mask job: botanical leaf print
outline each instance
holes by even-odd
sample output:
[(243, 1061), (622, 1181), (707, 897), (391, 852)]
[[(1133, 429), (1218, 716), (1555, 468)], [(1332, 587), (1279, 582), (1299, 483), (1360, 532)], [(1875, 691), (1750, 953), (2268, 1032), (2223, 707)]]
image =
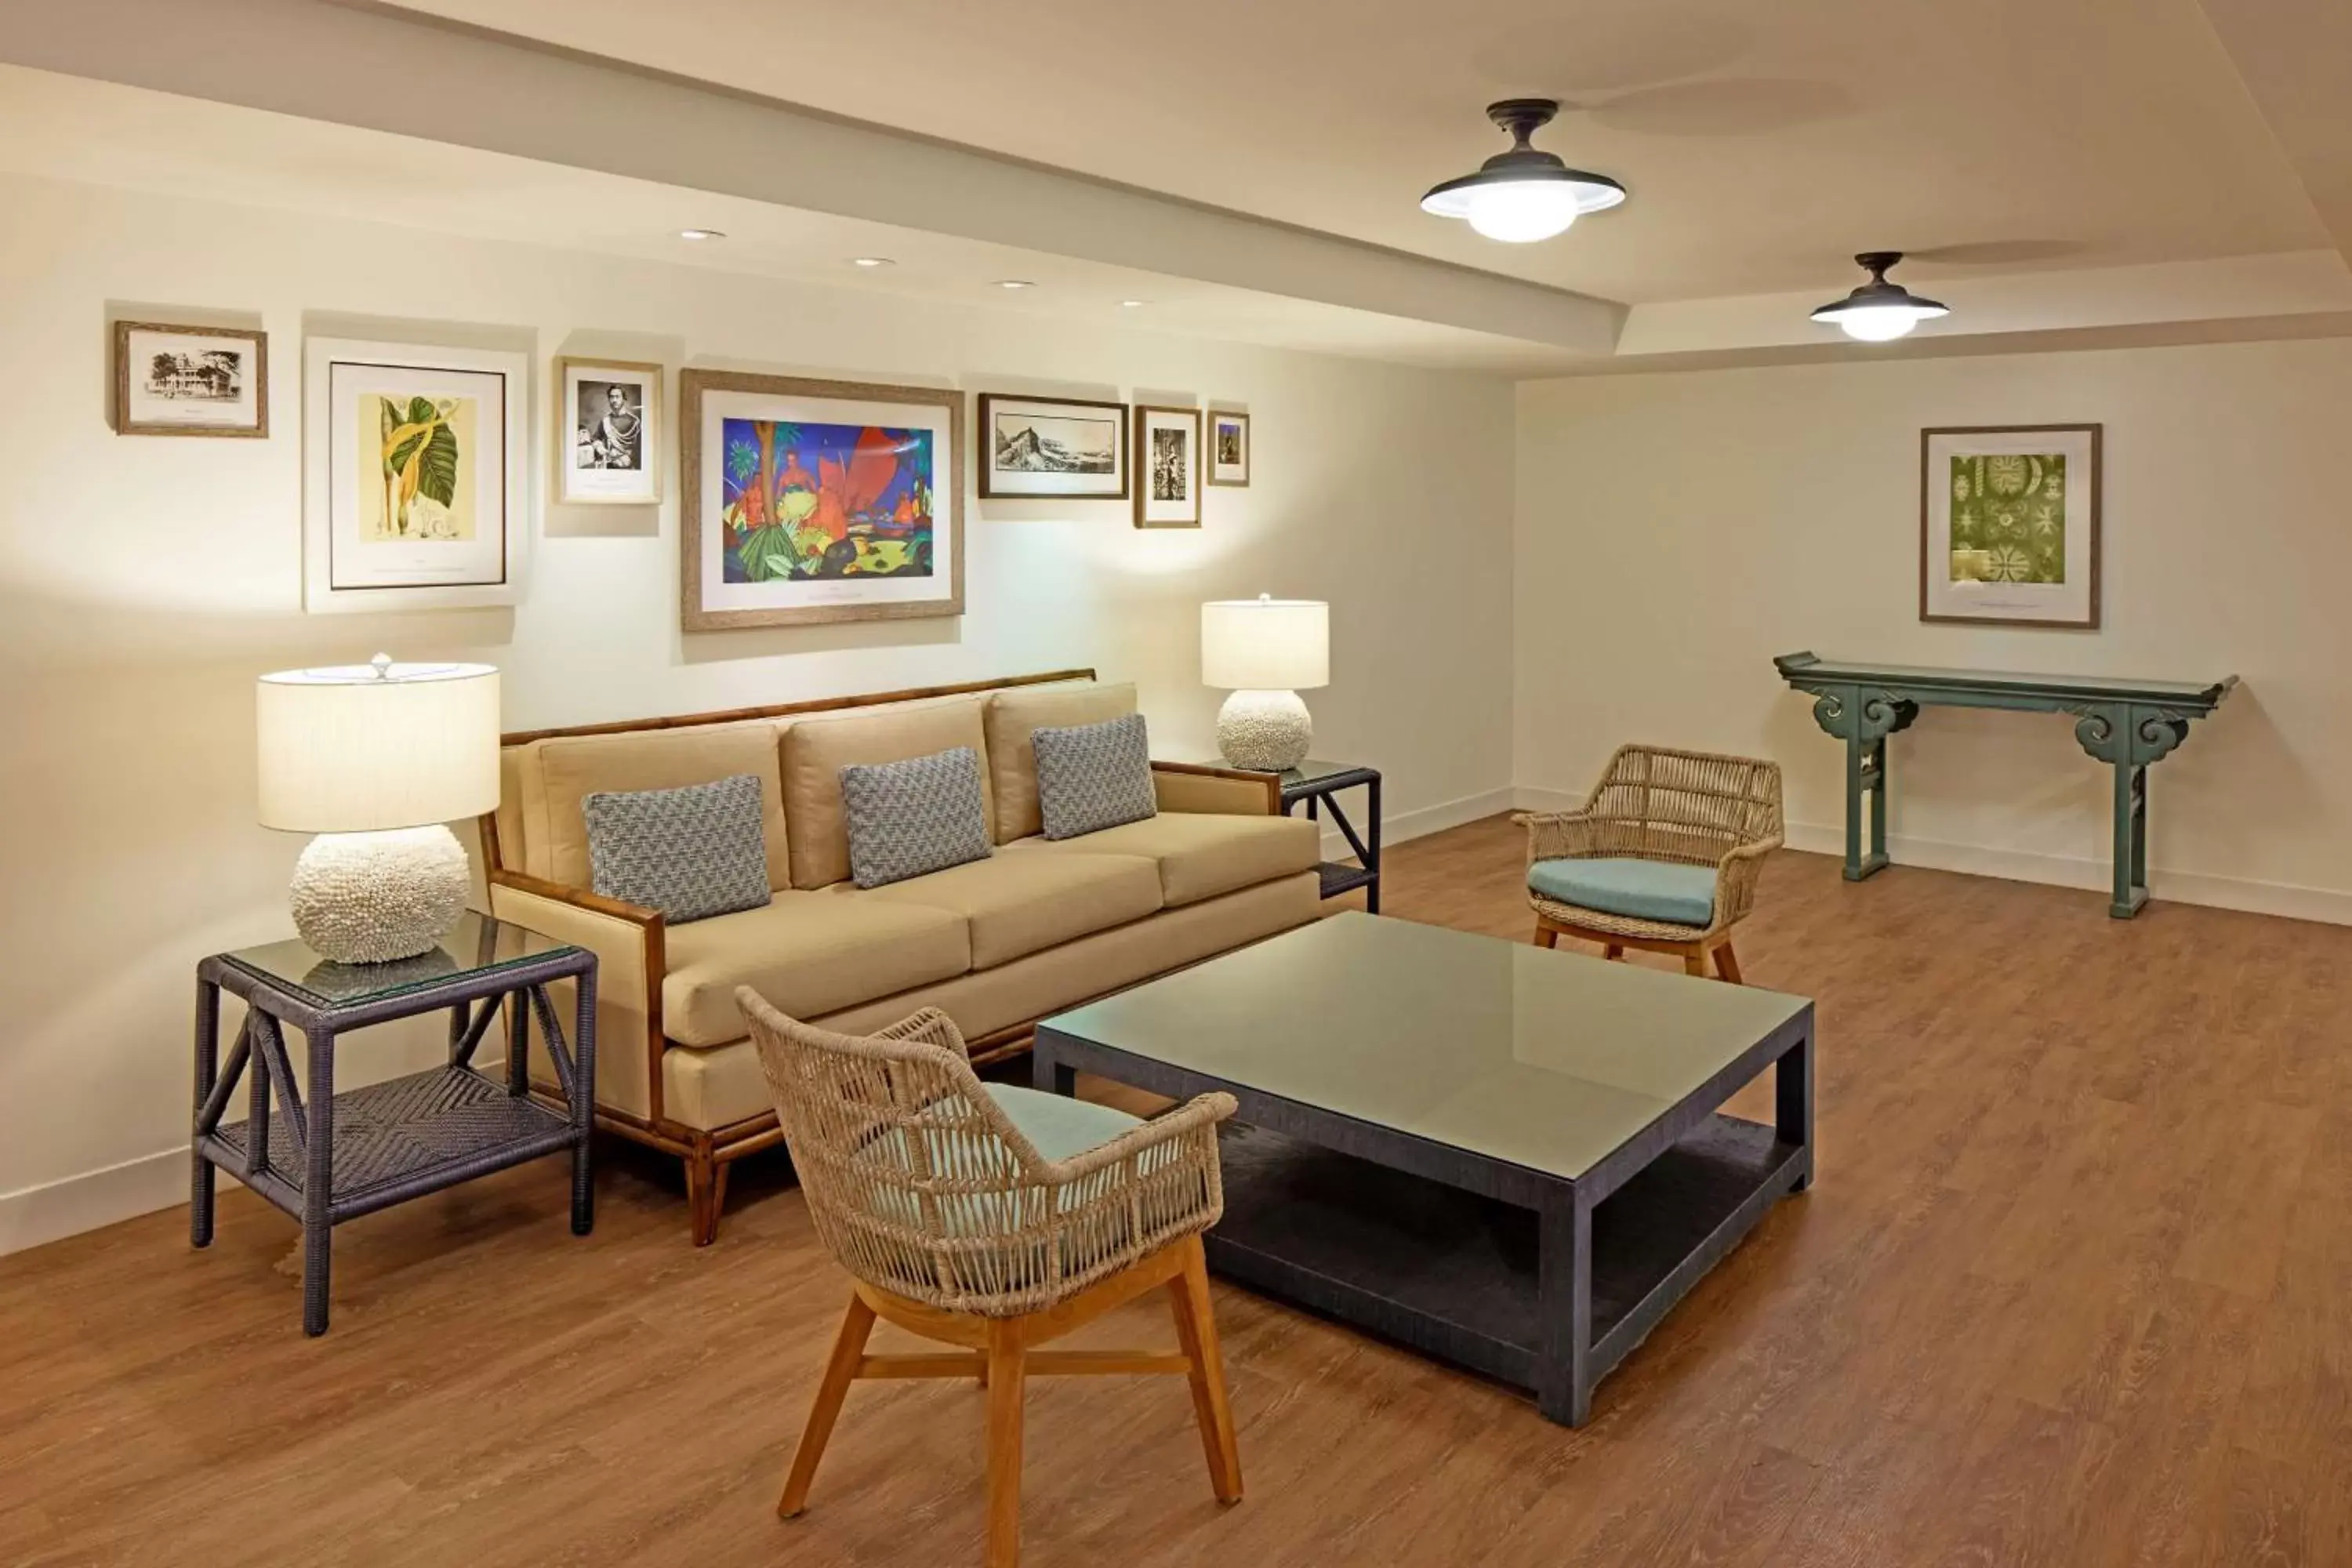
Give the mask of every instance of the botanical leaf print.
[(1949, 581), (2061, 584), (2065, 581), (2066, 535), (2065, 457), (2062, 454), (2000, 454), (1954, 456), (1948, 461), (1951, 497)]

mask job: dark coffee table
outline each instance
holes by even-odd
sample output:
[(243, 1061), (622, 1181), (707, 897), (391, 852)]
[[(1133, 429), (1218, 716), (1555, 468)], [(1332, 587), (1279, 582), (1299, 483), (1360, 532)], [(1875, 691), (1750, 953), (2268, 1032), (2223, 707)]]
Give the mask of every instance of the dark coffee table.
[[(1050, 1019), (1036, 1029), (1035, 1083), (1068, 1094), (1080, 1070), (1174, 1097), (1222, 1089), (1241, 1101), (1223, 1144), (1225, 1216), (1206, 1239), (1211, 1267), (1235, 1281), (1534, 1392), (1542, 1415), (1572, 1426), (1587, 1419), (1593, 1387), (1781, 1197), (1812, 1179), (1812, 1005), (1806, 999), (1350, 911)], [(1776, 1075), (1776, 1125), (1722, 1115), (1717, 1108), (1769, 1066)]]

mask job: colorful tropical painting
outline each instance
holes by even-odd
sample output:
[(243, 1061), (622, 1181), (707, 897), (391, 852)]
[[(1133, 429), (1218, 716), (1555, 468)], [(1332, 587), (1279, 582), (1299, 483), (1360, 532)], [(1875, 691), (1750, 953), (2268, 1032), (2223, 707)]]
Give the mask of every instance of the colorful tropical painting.
[(881, 577), (929, 577), (933, 573), (936, 462), (933, 431), (729, 417), (722, 420), (721, 552), (725, 583), (750, 584)]
[(2062, 584), (2066, 581), (2067, 460), (2063, 454), (1953, 455), (1949, 459), (1949, 581), (1953, 583), (2001, 583)]
[(473, 479), (469, 466), (477, 460), (478, 399), (468, 396), (404, 396), (368, 392), (357, 397), (359, 451), (376, 457), (375, 484), (359, 486), (359, 538), (371, 543), (402, 541), (467, 542), (476, 538)]

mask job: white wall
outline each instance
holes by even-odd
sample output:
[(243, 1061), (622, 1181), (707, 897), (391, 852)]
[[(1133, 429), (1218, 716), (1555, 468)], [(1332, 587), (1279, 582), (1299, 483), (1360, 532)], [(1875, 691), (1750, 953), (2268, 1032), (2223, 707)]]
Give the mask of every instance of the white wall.
[[(1517, 396), (1516, 775), (1532, 799), (1584, 791), (1614, 744), (1633, 739), (1770, 756), (1785, 764), (1792, 843), (1842, 849), (1843, 751), (1775, 674), (1771, 656), (1797, 649), (1907, 663), (2207, 679), (2235, 672), (2244, 684), (2152, 773), (2151, 881), (2156, 896), (2352, 921), (2352, 500), (2346, 418), (2352, 406), (2352, 342), (2317, 341), (1690, 373), (1523, 384)], [(2096, 421), (2105, 425), (2105, 629), (2092, 633), (1932, 626), (1917, 621), (1919, 431), (1923, 426)], [(1891, 743), (1895, 859), (2094, 887), (2105, 886), (2112, 773), (2081, 752), (2063, 717), (1931, 709)]]
[[(518, 728), (935, 683), (1076, 665), (1138, 681), (1160, 756), (1208, 755), (1217, 694), (1197, 683), (1197, 603), (1263, 591), (1332, 601), (1334, 685), (1310, 696), (1322, 754), (1370, 760), (1386, 770), (1392, 821), (1427, 826), (1500, 806), (1509, 785), (1511, 391), (1502, 382), (1055, 321), (1007, 309), (964, 308), (89, 187), (0, 179), (0, 334), (10, 372), (0, 383), (0, 1252), (172, 1200), (184, 1172), (193, 964), (203, 952), (284, 934), (283, 887), (299, 842), (254, 826), (251, 679), (264, 669), (369, 656), (486, 658), (505, 670), (506, 721)], [(387, 617), (304, 616), (299, 611), (300, 344), (305, 333), (364, 334), (359, 316), (456, 324), (548, 355), (582, 351), (799, 374), (1243, 406), (1254, 415), (1254, 487), (1208, 492), (1202, 531), (1138, 532), (1119, 504), (968, 503), (968, 614), (959, 619), (682, 636), (677, 627), (677, 515), (547, 508), (520, 610)], [(109, 315), (190, 320), (202, 310), (244, 312), (272, 333), (272, 437), (265, 442), (113, 437), (105, 423)]]

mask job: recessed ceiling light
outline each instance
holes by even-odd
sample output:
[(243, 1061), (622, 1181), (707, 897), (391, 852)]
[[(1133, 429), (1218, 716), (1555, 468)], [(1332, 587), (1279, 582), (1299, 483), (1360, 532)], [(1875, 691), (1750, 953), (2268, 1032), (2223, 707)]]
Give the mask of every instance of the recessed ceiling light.
[(1139, 299), (1126, 299), (1119, 302), (1121, 307), (1125, 309), (1134, 309), (1140, 308), (1146, 305), (1148, 301)]
[(1013, 279), (999, 279), (994, 286), (1009, 290), (1017, 290), (1034, 288), (1035, 284), (1030, 280)]
[(1886, 279), (1885, 273), (1903, 258), (1900, 252), (1875, 252), (1857, 254), (1854, 260), (1872, 274), (1871, 281), (1853, 289), (1847, 297), (1812, 310), (1811, 320), (1837, 326), (1850, 337), (1865, 342), (1887, 342), (1907, 335), (1919, 321), (1948, 315), (1948, 308), (1938, 301), (1919, 297)]
[(853, 265), (861, 268), (878, 268), (895, 265), (894, 258), (871, 256), (860, 256), (853, 258)]
[(713, 229), (694, 227), (679, 230), (679, 238), (691, 242), (698, 242), (723, 240), (726, 237), (725, 233)]
[(1625, 188), (1611, 177), (1570, 168), (1557, 155), (1532, 148), (1530, 134), (1554, 118), (1560, 105), (1554, 100), (1512, 99), (1488, 105), (1487, 116), (1513, 138), (1513, 147), (1486, 160), (1477, 172), (1434, 186), (1422, 200), (1423, 210), (1436, 216), (1465, 219), (1482, 237), (1521, 244), (1546, 239), (1566, 231), (1580, 215), (1617, 205), (1626, 199)]

